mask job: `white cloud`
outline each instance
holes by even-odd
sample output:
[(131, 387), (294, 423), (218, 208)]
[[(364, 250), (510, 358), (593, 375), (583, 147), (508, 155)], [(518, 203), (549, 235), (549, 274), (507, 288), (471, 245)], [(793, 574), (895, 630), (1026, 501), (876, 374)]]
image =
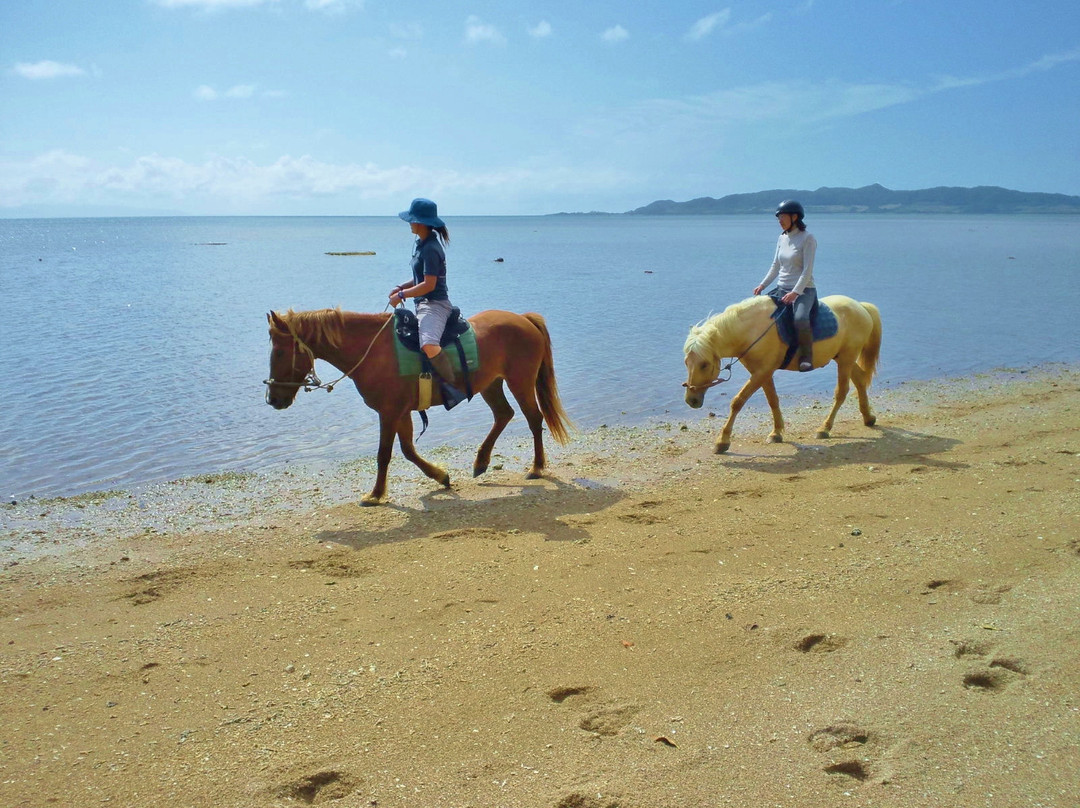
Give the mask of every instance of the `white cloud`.
[(201, 211), (282, 209), (301, 202), (316, 202), (355, 211), (358, 202), (375, 201), (367, 206), (397, 211), (399, 201), (420, 186), (441, 199), (447, 195), (487, 201), (475, 204), (500, 205), (499, 198), (517, 199), (525, 188), (531, 192), (585, 193), (599, 188), (612, 190), (624, 187), (628, 177), (622, 172), (605, 167), (595, 171), (562, 165), (533, 165), (500, 167), (468, 174), (447, 169), (408, 165), (386, 168), (373, 164), (336, 164), (323, 162), (306, 155), (300, 157), (284, 156), (264, 166), (245, 158), (216, 157), (200, 164), (154, 154), (140, 157), (125, 165), (105, 165), (58, 149), (24, 162), (0, 162), (0, 207), (13, 208), (31, 205), (69, 205), (184, 206)]
[(225, 92), (225, 97), (232, 98), (242, 98), (244, 99), (252, 97), (255, 92), (255, 85), (236, 85)]
[(309, 10), (318, 11), (335, 14), (340, 13), (344, 13), (352, 8), (363, 9), (364, 5), (364, 0), (305, 0), (305, 5)]
[(85, 75), (86, 71), (76, 65), (60, 63), (52, 60), (44, 60), (34, 63), (18, 63), (13, 67), (13, 72), (21, 77), (34, 80), (81, 76)]
[(701, 40), (710, 34), (718, 27), (722, 27), (727, 23), (731, 15), (731, 11), (729, 7), (721, 11), (711, 14), (696, 21), (686, 35), (686, 39), (693, 41)]
[(403, 60), (407, 58), (408, 54), (406, 49), (399, 47), (395, 47), (388, 51), (390, 58), (397, 60)]
[(618, 42), (623, 41), (629, 38), (629, 32), (621, 25), (618, 24), (607, 29), (602, 33), (601, 38), (606, 42)]
[(501, 45), (506, 43), (505, 37), (492, 25), (484, 23), (476, 16), (471, 16), (466, 20), (465, 29), (465, 33), (466, 41), (472, 44), (484, 42), (489, 42)]
[(257, 85), (249, 84), (238, 84), (221, 93), (213, 87), (208, 85), (201, 85), (193, 91), (193, 98), (202, 101), (215, 101), (222, 98), (247, 99), (257, 96), (263, 98), (281, 98), (287, 95), (284, 91), (274, 90), (258, 91)]
[(529, 36), (539, 39), (540, 38), (546, 38), (552, 34), (552, 26), (544, 19), (535, 26), (528, 29)]
[(163, 8), (195, 8), (210, 11), (234, 8), (242, 8), (251, 7), (278, 2), (278, 0), (150, 0)]

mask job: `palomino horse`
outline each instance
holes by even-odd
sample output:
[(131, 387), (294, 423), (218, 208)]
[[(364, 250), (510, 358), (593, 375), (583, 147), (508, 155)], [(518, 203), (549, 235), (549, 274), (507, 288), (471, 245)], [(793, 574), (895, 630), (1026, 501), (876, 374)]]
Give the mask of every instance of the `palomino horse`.
[[(734, 356), (749, 372), (751, 377), (731, 400), (730, 413), (716, 442), (716, 453), (729, 450), (733, 424), (742, 407), (758, 388), (763, 388), (773, 415), (773, 428), (768, 443), (783, 442), (784, 423), (772, 376), (782, 365), (787, 349), (771, 319), (776, 306), (769, 296), (756, 296), (732, 305), (703, 323), (692, 327), (684, 346), (685, 362), (688, 373), (686, 403), (693, 408), (701, 408), (706, 390), (726, 379), (718, 379), (722, 357)], [(854, 383), (864, 424), (871, 427), (877, 422), (870, 405), (867, 391), (875, 372), (881, 344), (881, 321), (877, 306), (834, 294), (821, 299), (836, 315), (838, 330), (834, 336), (815, 342), (813, 346), (813, 366), (818, 369), (834, 359), (837, 364), (837, 382), (833, 406), (817, 434), (817, 438), (829, 438), (838, 410), (847, 396), (850, 381)], [(797, 355), (782, 369), (797, 370)], [(735, 359), (723, 369), (729, 370)]]
[[(326, 361), (350, 377), (367, 405), (379, 413), (380, 431), (377, 475), (373, 490), (360, 500), (362, 505), (376, 505), (385, 502), (388, 468), (396, 435), (403, 455), (429, 477), (447, 487), (450, 483), (448, 471), (421, 458), (414, 445), (411, 412), (417, 408), (419, 396), (416, 376), (400, 376), (388, 313), (366, 314), (330, 309), (297, 312), (290, 310), (286, 313), (269, 312), (271, 355), (266, 401), (278, 410), (290, 407), (300, 387), (309, 387), (315, 358)], [(479, 392), (494, 414), (494, 424), (478, 450), (472, 471), (475, 477), (487, 471), (494, 444), (515, 413), (503, 391), (504, 380), (523, 412), (533, 436), (534, 456), (528, 479), (540, 478), (546, 463), (541, 430), (545, 421), (555, 441), (567, 442), (569, 422), (559, 397), (553, 368), (551, 342), (543, 317), (535, 313), (519, 314), (491, 309), (468, 319), (475, 331), (480, 367), (470, 375), (473, 389)], [(441, 401), (437, 385), (432, 385), (433, 402)]]

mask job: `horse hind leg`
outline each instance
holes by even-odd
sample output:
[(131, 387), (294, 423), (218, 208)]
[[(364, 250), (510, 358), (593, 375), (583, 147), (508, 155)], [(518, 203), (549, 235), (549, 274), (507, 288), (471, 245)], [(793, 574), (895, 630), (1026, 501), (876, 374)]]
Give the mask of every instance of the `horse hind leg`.
[(815, 437), (821, 439), (826, 439), (830, 437), (837, 413), (847, 396), (854, 362), (849, 360), (843, 362), (837, 357), (837, 384), (835, 390), (833, 406)]
[(507, 400), (504, 392), (502, 379), (497, 379), (485, 389), (481, 391), (481, 395), (492, 411), (494, 421), (492, 426), (477, 452), (473, 469), (473, 476), (477, 477), (485, 473), (489, 467), (491, 455), (497, 440), (507, 425), (516, 413)]
[(876, 417), (871, 406), (868, 393), (870, 382), (869, 375), (860, 365), (856, 364), (852, 367), (851, 378), (857, 392), (860, 412), (863, 418), (864, 425), (872, 427), (876, 424)]

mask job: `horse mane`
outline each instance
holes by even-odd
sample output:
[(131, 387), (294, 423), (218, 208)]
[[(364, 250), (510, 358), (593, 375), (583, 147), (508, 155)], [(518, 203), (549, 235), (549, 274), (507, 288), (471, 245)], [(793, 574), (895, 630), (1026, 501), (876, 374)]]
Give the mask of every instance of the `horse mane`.
[[(292, 336), (299, 336), (304, 342), (325, 343), (335, 348), (340, 348), (344, 338), (344, 313), (340, 307), (296, 312), (291, 308), (283, 314), (279, 315), (289, 328)], [(279, 329), (274, 329), (275, 333), (284, 336)]]
[(692, 352), (711, 358), (717, 358), (725, 353), (725, 349), (738, 342), (739, 338), (745, 337), (745, 329), (742, 324), (745, 314), (760, 303), (763, 297), (752, 297), (730, 305), (723, 311), (692, 327), (684, 345), (684, 356)]

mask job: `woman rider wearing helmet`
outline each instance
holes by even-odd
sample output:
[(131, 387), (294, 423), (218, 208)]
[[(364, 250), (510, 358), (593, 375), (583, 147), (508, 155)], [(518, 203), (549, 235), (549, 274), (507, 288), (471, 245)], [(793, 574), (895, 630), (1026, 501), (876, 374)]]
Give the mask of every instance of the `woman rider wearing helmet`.
[(785, 200), (778, 206), (775, 215), (783, 231), (779, 237), (773, 262), (766, 276), (752, 292), (757, 296), (773, 279), (777, 280), (777, 289), (770, 295), (780, 303), (792, 306), (799, 351), (799, 370), (803, 372), (813, 370), (813, 338), (810, 319), (811, 313), (817, 302), (817, 295), (813, 279), (813, 266), (817, 243), (813, 235), (806, 231), (804, 206), (793, 200)]

